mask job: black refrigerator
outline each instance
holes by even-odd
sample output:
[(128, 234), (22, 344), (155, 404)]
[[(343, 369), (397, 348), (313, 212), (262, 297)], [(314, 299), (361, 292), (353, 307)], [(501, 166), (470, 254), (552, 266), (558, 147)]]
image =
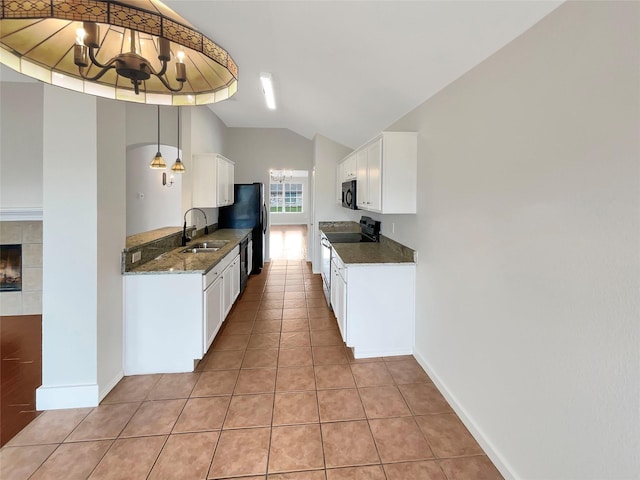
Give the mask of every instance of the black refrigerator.
[(253, 251), (252, 268), (250, 273), (255, 274), (261, 273), (264, 262), (265, 236), (267, 229), (268, 215), (264, 197), (264, 185), (261, 183), (254, 183), (250, 184), (234, 184), (234, 205), (219, 208), (218, 228), (233, 228), (252, 229)]

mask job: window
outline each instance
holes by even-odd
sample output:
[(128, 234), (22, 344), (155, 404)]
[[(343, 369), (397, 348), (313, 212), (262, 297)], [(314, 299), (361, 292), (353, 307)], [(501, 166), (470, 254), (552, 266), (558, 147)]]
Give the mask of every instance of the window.
[(302, 183), (286, 182), (280, 183), (271, 183), (270, 188), (270, 212), (275, 213), (303, 213), (303, 187)]

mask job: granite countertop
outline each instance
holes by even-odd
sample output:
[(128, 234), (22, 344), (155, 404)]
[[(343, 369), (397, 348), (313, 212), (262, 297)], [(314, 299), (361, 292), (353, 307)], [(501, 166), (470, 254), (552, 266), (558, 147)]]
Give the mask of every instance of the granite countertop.
[[(343, 243), (331, 242), (332, 247), (346, 265), (366, 265), (399, 264), (415, 263), (415, 251), (393, 240), (381, 235), (379, 243)], [(323, 232), (329, 233), (342, 232), (360, 232), (360, 225), (356, 222), (319, 222), (319, 229)]]
[(124, 272), (124, 275), (149, 274), (204, 274), (216, 265), (248, 235), (253, 231), (249, 229), (219, 229), (208, 235), (198, 237), (191, 242), (191, 244), (217, 240), (229, 240), (228, 244), (214, 252), (196, 253), (181, 253), (187, 247), (181, 246), (168, 251), (151, 260)]

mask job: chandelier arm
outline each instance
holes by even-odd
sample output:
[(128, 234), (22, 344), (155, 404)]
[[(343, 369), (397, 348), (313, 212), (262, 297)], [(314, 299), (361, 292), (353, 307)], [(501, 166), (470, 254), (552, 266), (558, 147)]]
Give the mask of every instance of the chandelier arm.
[(168, 66), (168, 62), (165, 60), (161, 60), (162, 66), (161, 70), (160, 71), (156, 73), (154, 69), (151, 65), (148, 65), (148, 67), (153, 73), (155, 75), (159, 77), (165, 74)]
[[(106, 73), (111, 69), (116, 69), (115, 65), (111, 64), (111, 65), (104, 66), (100, 72), (96, 75), (93, 77), (89, 77), (85, 75), (82, 71), (82, 67), (79, 67), (79, 72), (82, 78), (89, 81), (95, 81), (99, 79)], [(115, 59), (111, 61), (111, 63), (115, 63)]]
[(179, 82), (180, 86), (177, 88), (172, 87), (167, 80), (165, 80), (163, 76), (158, 76), (158, 78), (163, 84), (166, 88), (173, 92), (177, 92), (181, 91), (184, 85), (184, 82)]
[(89, 55), (91, 62), (95, 65), (100, 68), (109, 68), (109, 66), (113, 64), (116, 59), (115, 57), (110, 60), (107, 64), (102, 64), (96, 59), (94, 51), (94, 47), (89, 47)]

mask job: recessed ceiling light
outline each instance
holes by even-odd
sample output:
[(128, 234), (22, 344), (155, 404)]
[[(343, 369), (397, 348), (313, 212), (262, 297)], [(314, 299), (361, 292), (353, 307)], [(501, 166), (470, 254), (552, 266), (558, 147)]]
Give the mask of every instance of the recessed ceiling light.
[(275, 99), (273, 86), (272, 77), (270, 73), (261, 73), (260, 78), (268, 109), (275, 110), (276, 108)]

